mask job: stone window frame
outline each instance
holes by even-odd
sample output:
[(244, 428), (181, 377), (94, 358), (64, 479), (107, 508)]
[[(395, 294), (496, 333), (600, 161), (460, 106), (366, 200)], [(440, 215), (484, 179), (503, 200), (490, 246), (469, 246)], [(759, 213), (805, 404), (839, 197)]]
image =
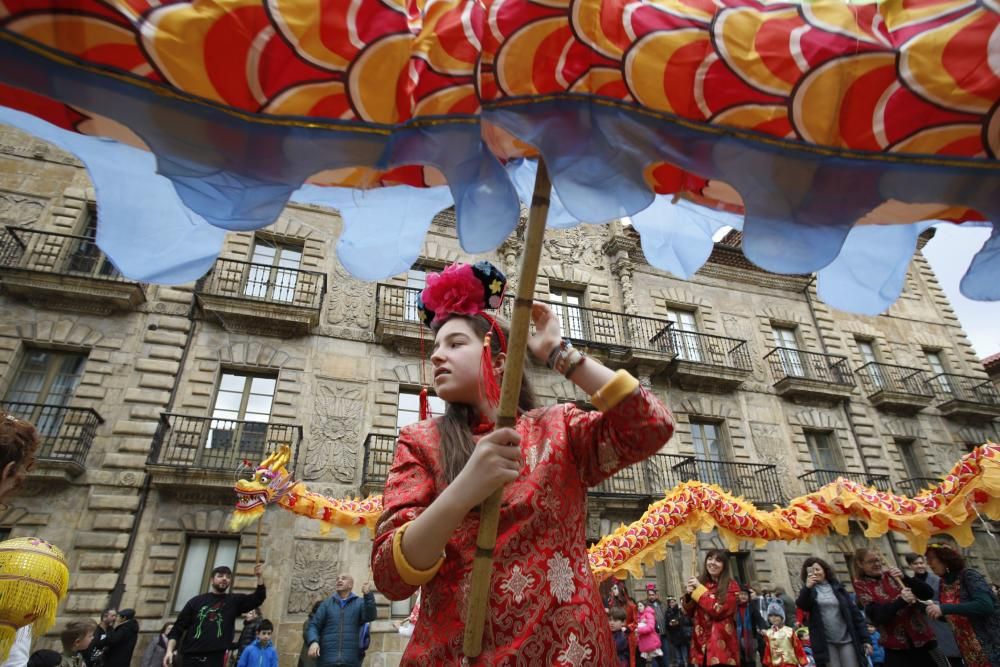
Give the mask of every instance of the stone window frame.
[(827, 468), (818, 468), (816, 463), (812, 455), (813, 453), (809, 446), (809, 434), (820, 435), (827, 437), (835, 461), (832, 470), (836, 470), (847, 471), (847, 465), (843, 449), (839, 440), (835, 429), (807, 427), (801, 427), (802, 437), (805, 442), (809, 460), (813, 470), (825, 469)]
[(760, 463), (753, 460), (750, 454), (753, 450), (745, 417), (738, 406), (733, 405), (732, 399), (720, 396), (707, 397), (691, 396), (681, 400), (674, 405), (672, 411), (677, 427), (674, 437), (667, 443), (667, 447), (674, 449), (671, 453), (694, 456), (694, 444), (690, 426), (692, 421), (710, 421), (723, 424), (723, 441), (729, 455), (727, 461), (738, 463)]
[(864, 467), (860, 460), (861, 455), (852, 444), (849, 427), (841, 420), (840, 416), (832, 413), (828, 410), (817, 408), (808, 408), (787, 414), (787, 421), (792, 433), (791, 441), (795, 449), (799, 466), (804, 473), (814, 470), (812, 458), (805, 435), (806, 431), (829, 431), (833, 442), (836, 447), (845, 472), (864, 474)]
[[(925, 444), (919, 436), (900, 435), (891, 436), (895, 457), (894, 463), (897, 471), (902, 475), (899, 479), (908, 479), (924, 477), (935, 477), (925, 453)], [(912, 471), (907, 464), (903, 448), (909, 448), (912, 458), (912, 463), (917, 466), (918, 470)], [(915, 472), (920, 474), (912, 474)]]
[(237, 364), (220, 363), (215, 370), (215, 380), (213, 384), (207, 409), (209, 418), (214, 413), (223, 377), (227, 374), (240, 375), (247, 377), (258, 377), (273, 378), (275, 382), (274, 391), (271, 396), (271, 408), (269, 414), (269, 423), (274, 415), (274, 407), (280, 391), (281, 374), (281, 368), (261, 367), (249, 367)]

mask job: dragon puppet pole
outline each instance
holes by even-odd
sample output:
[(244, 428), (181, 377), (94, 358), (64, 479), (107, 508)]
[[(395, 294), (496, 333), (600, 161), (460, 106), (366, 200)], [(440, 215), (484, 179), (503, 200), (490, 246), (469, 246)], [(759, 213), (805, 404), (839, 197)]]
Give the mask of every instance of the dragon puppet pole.
[(257, 520), (256, 542), (255, 557), (256, 561), (255, 564), (260, 565), (261, 561), (260, 557), (261, 549), (261, 535), (262, 531), (263, 515)]
[[(529, 209), (524, 250), (511, 323), (507, 355), (501, 389), (501, 397), (496, 428), (513, 427), (515, 423), (526, 352), (531, 312), (551, 191), (551, 184), (544, 161), (539, 157), (532, 201)], [(469, 601), (464, 635), (463, 654), (472, 659), (481, 653), (486, 614), (489, 603), (489, 594), (500, 507), (503, 490), (501, 487), (480, 505), (480, 519), (470, 585)]]

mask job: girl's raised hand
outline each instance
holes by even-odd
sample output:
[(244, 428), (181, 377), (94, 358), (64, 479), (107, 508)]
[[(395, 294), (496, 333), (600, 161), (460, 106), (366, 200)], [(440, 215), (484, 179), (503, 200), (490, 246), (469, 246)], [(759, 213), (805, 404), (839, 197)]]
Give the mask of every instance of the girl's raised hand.
[(558, 317), (549, 305), (537, 301), (532, 304), (531, 315), (535, 331), (530, 337), (527, 344), (529, 349), (535, 358), (545, 364), (552, 350), (561, 343), (561, 329)]
[(468, 511), (479, 505), (497, 489), (517, 479), (523, 464), (520, 446), (520, 435), (513, 428), (503, 428), (494, 431), (482, 438), (476, 445), (466, 465), (452, 483), (452, 496)]

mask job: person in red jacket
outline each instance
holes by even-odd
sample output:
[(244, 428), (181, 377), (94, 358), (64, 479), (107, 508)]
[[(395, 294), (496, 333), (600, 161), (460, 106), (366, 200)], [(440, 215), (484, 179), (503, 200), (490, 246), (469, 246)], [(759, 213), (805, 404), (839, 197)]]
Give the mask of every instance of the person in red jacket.
[(717, 665), (739, 665), (740, 655), (736, 632), (735, 616), (739, 586), (730, 576), (728, 552), (714, 548), (708, 552), (700, 575), (689, 580), (686, 586), (687, 592), (683, 600), (683, 609), (693, 620), (694, 630), (690, 650), (690, 662), (696, 666)]

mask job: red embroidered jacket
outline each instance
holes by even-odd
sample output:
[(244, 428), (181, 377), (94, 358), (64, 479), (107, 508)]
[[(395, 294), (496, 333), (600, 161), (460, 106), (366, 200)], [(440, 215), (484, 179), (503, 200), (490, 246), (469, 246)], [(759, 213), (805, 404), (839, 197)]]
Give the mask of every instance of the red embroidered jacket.
[(694, 630), (689, 651), (690, 663), (697, 665), (739, 665), (739, 646), (736, 634), (735, 618), (739, 585), (730, 579), (728, 591), (721, 595), (715, 582), (709, 582), (689, 596), (685, 596), (683, 603), (684, 610), (692, 619)]
[[(517, 424), (525, 464), (520, 477), (505, 488), (499, 523), (488, 615), (481, 656), (471, 661), (461, 655), (469, 581), (479, 520), (476, 510), (467, 515), (446, 546), (444, 562), (435, 576), (421, 587), (421, 613), (402, 660), (403, 665), (567, 665), (616, 665), (614, 645), (594, 578), (587, 562), (586, 527), (586, 491), (622, 468), (655, 454), (673, 433), (673, 420), (666, 406), (641, 386), (605, 413), (587, 412), (569, 404), (537, 409), (522, 416)], [(383, 496), (384, 510), (378, 525), (371, 559), (377, 589), (391, 599), (405, 599), (417, 590), (401, 580), (395, 565), (392, 544), (395, 531), (418, 516), (445, 487), (439, 454), (439, 434), (434, 419), (402, 428)]]

